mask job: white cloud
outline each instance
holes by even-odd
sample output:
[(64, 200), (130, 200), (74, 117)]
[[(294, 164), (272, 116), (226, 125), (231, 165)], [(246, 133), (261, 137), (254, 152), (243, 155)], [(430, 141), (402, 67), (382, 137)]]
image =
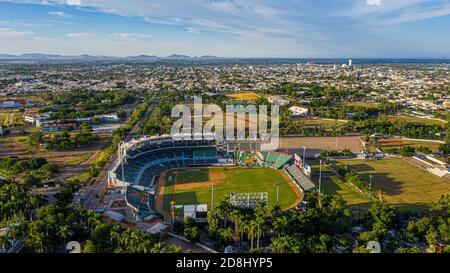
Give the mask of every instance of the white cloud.
[(200, 31), (197, 29), (192, 27), (188, 27), (186, 28), (185, 28), (187, 32), (189, 32), (195, 34), (200, 34)]
[(33, 32), (27, 31), (21, 31), (10, 28), (0, 28), (0, 37), (5, 38), (14, 38), (27, 36), (33, 34)]
[(76, 32), (74, 33), (67, 33), (66, 35), (71, 38), (87, 38), (94, 37), (95, 35), (94, 33), (90, 32)]
[(380, 6), (381, 4), (381, 0), (366, 0), (367, 5), (372, 6)]
[(48, 14), (58, 17), (68, 17), (69, 15), (67, 13), (59, 11), (50, 11), (52, 12), (48, 12)]
[(121, 32), (117, 33), (112, 33), (108, 35), (110, 37), (123, 40), (133, 40), (147, 38), (151, 37), (151, 35), (149, 34), (138, 33), (126, 32)]
[(81, 0), (67, 0), (67, 3), (68, 5), (79, 6), (81, 5)]

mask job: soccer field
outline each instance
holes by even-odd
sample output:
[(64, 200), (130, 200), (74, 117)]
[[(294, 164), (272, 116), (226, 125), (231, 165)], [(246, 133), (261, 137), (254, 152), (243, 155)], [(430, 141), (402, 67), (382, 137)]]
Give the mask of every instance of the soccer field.
[(267, 192), (269, 206), (276, 205), (276, 182), (281, 182), (279, 186), (279, 203), (282, 208), (287, 208), (298, 203), (302, 199), (303, 195), (283, 172), (266, 168), (241, 168), (237, 167), (227, 168), (222, 167), (218, 168), (203, 168), (176, 170), (168, 172), (165, 176), (165, 184), (163, 192), (158, 198), (163, 198), (164, 202), (163, 207), (164, 211), (169, 212), (170, 208), (170, 202), (174, 199), (176, 205), (201, 204), (206, 204), (211, 207), (212, 189), (211, 185), (214, 184), (214, 203), (220, 202), (223, 198), (231, 193), (248, 192)]
[[(413, 209), (425, 207), (438, 200), (444, 193), (450, 193), (450, 183), (447, 181), (408, 163), (401, 159), (369, 160), (344, 160), (336, 161), (329, 166), (337, 171), (340, 166), (347, 166), (362, 176), (364, 180), (369, 181), (369, 175), (372, 175), (373, 196), (377, 196), (378, 191), (382, 191), (384, 201), (393, 205), (405, 207)], [(365, 205), (369, 202), (368, 198), (354, 189), (347, 183), (333, 175), (323, 166), (323, 169), (327, 174), (322, 181), (322, 187), (326, 193), (339, 194), (351, 205)], [(314, 179), (315, 183), (318, 180)]]

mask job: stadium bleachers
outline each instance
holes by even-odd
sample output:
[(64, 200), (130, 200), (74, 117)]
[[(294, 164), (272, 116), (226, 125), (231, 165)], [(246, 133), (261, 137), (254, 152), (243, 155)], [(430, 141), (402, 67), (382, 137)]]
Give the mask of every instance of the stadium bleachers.
[(126, 190), (126, 202), (131, 206), (132, 206), (140, 218), (144, 219), (149, 216), (155, 214), (155, 212), (153, 208), (154, 206), (151, 201), (150, 194), (146, 192), (142, 191), (131, 186), (129, 186)]
[[(195, 145), (191, 147), (185, 145), (185, 146), (176, 147), (165, 145), (150, 145), (133, 150), (132, 156), (128, 156), (123, 164), (123, 176), (122, 173), (122, 166), (118, 167), (115, 172), (117, 178), (123, 180), (128, 183), (133, 185), (137, 185), (151, 188), (156, 178), (161, 173), (174, 168), (187, 167), (194, 165), (210, 165), (218, 162), (217, 157), (217, 151), (215, 147), (202, 147)], [(134, 153), (134, 152), (139, 150), (139, 154)]]
[(270, 152), (252, 152), (242, 151), (240, 152), (236, 152), (235, 155), (238, 165), (245, 166), (256, 166), (269, 167), (277, 169), (281, 168), (292, 160), (292, 156), (287, 154), (282, 153)]
[(286, 168), (286, 172), (292, 177), (303, 192), (313, 191), (316, 187), (314, 183), (299, 169), (297, 165), (294, 164)]

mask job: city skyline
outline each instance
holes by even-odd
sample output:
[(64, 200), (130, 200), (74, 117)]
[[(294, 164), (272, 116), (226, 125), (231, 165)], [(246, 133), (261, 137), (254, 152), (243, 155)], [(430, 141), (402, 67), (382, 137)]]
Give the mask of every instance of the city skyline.
[(38, 53), (68, 55), (78, 55), (82, 54), (120, 56), (143, 55), (167, 56), (173, 54), (183, 54), (193, 56), (211, 55), (225, 57), (269, 57), (370, 58), (450, 58), (450, 52), (446, 46), (450, 41), (450, 36), (444, 35), (449, 22), (450, 4), (444, 1), (410, 0), (390, 2), (381, 0), (318, 1), (310, 2), (290, 1), (279, 3), (275, 1), (172, 1), (127, 1), (126, 5), (118, 1), (61, 1), (28, 1), (0, 1), (0, 54), (11, 54)]

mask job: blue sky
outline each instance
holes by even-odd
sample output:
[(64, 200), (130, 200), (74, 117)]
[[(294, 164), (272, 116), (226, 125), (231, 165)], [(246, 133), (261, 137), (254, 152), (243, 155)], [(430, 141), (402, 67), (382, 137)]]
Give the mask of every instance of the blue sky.
[(17, 54), (35, 52), (61, 54), (83, 54), (124, 56), (143, 54), (164, 56), (176, 53), (194, 56), (211, 55), (230, 57), (395, 57), (402, 58), (415, 57), (450, 58), (450, 2), (446, 0), (192, 0), (43, 0), (0, 1), (0, 53)]

